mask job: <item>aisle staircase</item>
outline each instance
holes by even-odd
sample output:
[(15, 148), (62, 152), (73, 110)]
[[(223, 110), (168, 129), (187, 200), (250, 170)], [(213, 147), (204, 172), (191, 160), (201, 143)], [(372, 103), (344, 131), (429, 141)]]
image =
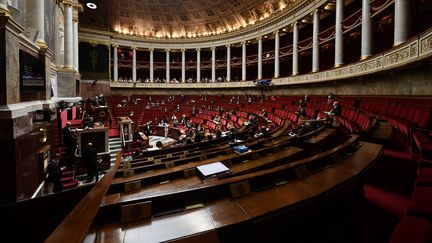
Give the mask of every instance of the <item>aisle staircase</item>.
[(64, 167), (62, 170), (61, 183), (62, 181), (63, 188), (64, 190), (68, 189), (72, 189), (77, 187), (79, 185), (79, 181), (74, 178), (74, 169), (72, 168)]
[(116, 155), (117, 151), (121, 151), (122, 147), (121, 140), (120, 138), (109, 138), (109, 147), (110, 155), (111, 159), (110, 160), (112, 166), (114, 164), (116, 159)]

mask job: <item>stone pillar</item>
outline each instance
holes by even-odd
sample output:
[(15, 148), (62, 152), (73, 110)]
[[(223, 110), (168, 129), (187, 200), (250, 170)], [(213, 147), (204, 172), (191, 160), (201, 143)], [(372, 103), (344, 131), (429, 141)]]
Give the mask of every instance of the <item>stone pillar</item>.
[(335, 67), (338, 67), (344, 64), (343, 57), (343, 26), (342, 26), (344, 11), (344, 0), (336, 0), (336, 11), (335, 32)]
[(292, 64), (292, 75), (298, 75), (299, 71), (298, 70), (298, 23), (296, 22), (292, 25), (293, 29), (293, 49), (292, 53), (293, 57)]
[(275, 46), (274, 63), (274, 77), (277, 78), (279, 77), (280, 73), (280, 59), (279, 55), (280, 43), (280, 39), (279, 30), (275, 32)]
[(186, 67), (185, 62), (186, 64), (185, 55), (185, 49), (180, 50), (182, 51), (182, 63), (181, 76), (182, 74), (181, 78), (181, 82), (183, 82), (183, 84), (186, 80)]
[(79, 49), (78, 30), (78, 12), (73, 18), (73, 56), (74, 66), (74, 70), (78, 72), (79, 68)]
[(394, 46), (404, 43), (409, 38), (410, 34), (411, 27), (410, 24), (410, 14), (411, 8), (410, 4), (411, 0), (395, 0), (394, 26)]
[(73, 56), (74, 70), (78, 72), (77, 73), (79, 72), (79, 41), (78, 37), (79, 33), (79, 28), (78, 24), (79, 12), (82, 12), (83, 10), (82, 4), (74, 3), (72, 7), (73, 7), (73, 15), (72, 19), (73, 23)]
[(227, 46), (227, 72), (226, 79), (227, 81), (231, 81), (231, 45), (227, 45), (226, 48)]
[[(0, 83), (0, 106), (4, 106), (9, 104), (20, 103), (20, 89), (19, 50), (20, 48), (19, 37), (24, 31), (23, 27), (10, 17), (7, 12), (1, 12), (3, 10), (0, 10)], [(2, 132), (0, 136), (8, 134), (8, 132)]]
[(166, 50), (166, 82), (169, 82), (170, 80), (170, 49), (166, 49), (165, 52)]
[(212, 81), (214, 82), (216, 79), (216, 56), (215, 47), (213, 47), (211, 48), (212, 52)]
[[(47, 46), (45, 40), (45, 24), (44, 26), (45, 11), (44, 0), (34, 0), (30, 1), (26, 1), (26, 14), (27, 26), (35, 29), (36, 38), (36, 42), (39, 46), (43, 48), (47, 48)], [(30, 39), (33, 40), (34, 36), (30, 36)], [(70, 16), (71, 18), (70, 20), (72, 21), (72, 16)]]
[(247, 77), (246, 72), (246, 66), (247, 62), (246, 55), (246, 42), (244, 41), (240, 44), (242, 44), (242, 81), (245, 81)]
[(196, 53), (197, 55), (196, 60), (197, 66), (196, 73), (197, 71), (196, 76), (197, 82), (201, 82), (201, 76), (200, 61), (201, 61), (200, 54), (200, 49), (198, 49), (200, 48), (196, 49)]
[(118, 45), (113, 45), (114, 49), (114, 54), (113, 52), (114, 60), (113, 71), (114, 81), (117, 82), (118, 80)]
[(372, 56), (372, 28), (372, 24), (370, 16), (370, 1), (368, 0), (362, 0), (362, 17), (361, 48), (361, 58), (362, 60)]
[(320, 16), (319, 11), (318, 9), (313, 12), (313, 36), (312, 65), (312, 72), (317, 72), (320, 70), (320, 66), (319, 59), (320, 59), (319, 52), (319, 31), (320, 27), (319, 26)]
[(150, 82), (154, 82), (154, 49), (152, 48), (149, 49), (150, 53), (150, 72), (149, 70), (150, 74)]
[(137, 73), (136, 58), (136, 47), (132, 47), (133, 53), (132, 68), (132, 78), (133, 82), (136, 82), (137, 78)]
[(64, 35), (64, 42), (65, 40), (64, 49), (64, 55), (65, 59), (64, 66), (65, 69), (73, 69), (74, 62), (73, 61), (73, 37), (72, 8), (72, 2), (70, 1), (64, 1), (65, 22)]
[(262, 79), (262, 37), (258, 37), (258, 68), (257, 79)]

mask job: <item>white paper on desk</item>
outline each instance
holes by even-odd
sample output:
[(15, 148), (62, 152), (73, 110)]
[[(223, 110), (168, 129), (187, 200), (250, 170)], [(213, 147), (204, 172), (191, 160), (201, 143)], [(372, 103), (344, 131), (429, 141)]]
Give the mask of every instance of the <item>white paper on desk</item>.
[(224, 172), (229, 171), (229, 168), (224, 165), (224, 164), (220, 162), (216, 162), (214, 163), (209, 164), (198, 166), (197, 165), (197, 169), (201, 172), (204, 177), (211, 175), (220, 173)]

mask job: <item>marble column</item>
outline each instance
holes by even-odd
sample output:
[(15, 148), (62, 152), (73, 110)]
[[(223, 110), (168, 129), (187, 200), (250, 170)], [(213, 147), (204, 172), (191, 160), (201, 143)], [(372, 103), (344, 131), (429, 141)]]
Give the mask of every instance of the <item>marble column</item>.
[(293, 56), (292, 63), (292, 75), (298, 75), (299, 71), (298, 70), (298, 23), (296, 22), (292, 25), (293, 29), (293, 45), (292, 58)]
[(73, 56), (74, 66), (74, 70), (78, 71), (79, 69), (79, 49), (78, 30), (78, 13), (77, 15), (73, 17)]
[(152, 48), (149, 49), (150, 57), (150, 71), (149, 69), (150, 75), (150, 82), (154, 82), (154, 49)]
[(395, 0), (394, 26), (394, 46), (404, 43), (405, 41), (409, 39), (411, 26), (410, 25), (410, 14), (411, 8), (410, 4), (411, 0)]
[(258, 37), (258, 68), (257, 79), (262, 79), (262, 37)]
[(361, 40), (361, 58), (362, 60), (372, 56), (372, 24), (370, 16), (370, 1), (368, 0), (362, 0), (362, 19)]
[(216, 81), (216, 48), (214, 47), (211, 48), (212, 52), (212, 79), (211, 79), (213, 82)]
[(64, 25), (64, 56), (65, 59), (64, 66), (65, 69), (73, 69), (74, 62), (73, 61), (73, 35), (72, 10), (72, 6), (70, 1), (64, 1), (65, 22)]
[(279, 30), (275, 32), (275, 45), (274, 62), (274, 77), (277, 78), (279, 77), (280, 73), (280, 59), (279, 55), (280, 49), (280, 39)]
[(338, 67), (344, 64), (343, 57), (343, 26), (342, 26), (344, 11), (344, 0), (336, 0), (336, 10), (335, 31), (335, 67)]
[(198, 49), (200, 48), (196, 49), (196, 55), (197, 53), (196, 60), (196, 66), (197, 64), (196, 73), (196, 78), (197, 82), (201, 82), (201, 69), (200, 67), (201, 63), (200, 65), (201, 60), (200, 53), (200, 49)]
[(246, 41), (244, 41), (240, 44), (242, 44), (242, 81), (245, 81), (247, 77), (246, 70), (247, 61), (246, 56)]
[[(37, 35), (36, 36), (36, 43), (41, 47), (47, 48), (47, 46), (45, 40), (45, 25), (44, 21), (45, 15), (45, 11), (44, 0), (32, 0), (30, 1), (26, 1), (26, 18), (27, 26), (35, 29)], [(72, 22), (72, 12), (70, 7), (70, 22)], [(33, 40), (34, 36), (30, 36), (30, 39)], [(66, 7), (66, 2), (65, 5)]]
[(227, 66), (227, 72), (226, 79), (227, 81), (231, 81), (231, 45), (227, 45), (226, 48), (227, 46), (227, 63), (226, 68)]
[(182, 51), (182, 60), (181, 75), (181, 82), (185, 83), (186, 79), (186, 67), (185, 62), (186, 64), (185, 55), (185, 49), (180, 50)]
[(113, 45), (114, 49), (113, 54), (114, 59), (113, 70), (114, 81), (117, 82), (118, 80), (118, 45)]
[(319, 58), (320, 60), (319, 51), (319, 29), (320, 29), (319, 25), (320, 17), (319, 11), (318, 9), (313, 12), (313, 35), (312, 62), (312, 72), (318, 72), (320, 69), (320, 65)]
[(136, 47), (132, 47), (133, 54), (132, 65), (132, 81), (135, 82), (137, 81), (137, 73), (136, 56), (136, 49), (137, 49)]
[(170, 49), (166, 49), (165, 52), (166, 50), (166, 82), (169, 82), (170, 80)]

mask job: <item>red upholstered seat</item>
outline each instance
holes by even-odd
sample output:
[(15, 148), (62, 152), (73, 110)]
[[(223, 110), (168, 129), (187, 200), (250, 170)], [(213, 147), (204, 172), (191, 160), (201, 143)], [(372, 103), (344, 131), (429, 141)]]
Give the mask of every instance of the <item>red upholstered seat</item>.
[(420, 215), (425, 217), (430, 218), (432, 217), (432, 187), (430, 187), (416, 186), (413, 193), (411, 197), (411, 200), (409, 208), (409, 214), (412, 215)]
[(431, 241), (431, 236), (432, 232), (431, 225), (427, 220), (414, 217), (407, 216), (402, 219), (398, 224), (395, 230), (392, 235), (390, 242), (391, 243), (427, 243)]
[(432, 168), (419, 168), (418, 172), (418, 176), (416, 181), (417, 185), (419, 185), (432, 186)]
[(377, 187), (370, 185), (366, 184), (364, 187), (365, 198), (392, 214), (403, 218), (406, 214), (407, 209), (409, 205), (409, 198)]

